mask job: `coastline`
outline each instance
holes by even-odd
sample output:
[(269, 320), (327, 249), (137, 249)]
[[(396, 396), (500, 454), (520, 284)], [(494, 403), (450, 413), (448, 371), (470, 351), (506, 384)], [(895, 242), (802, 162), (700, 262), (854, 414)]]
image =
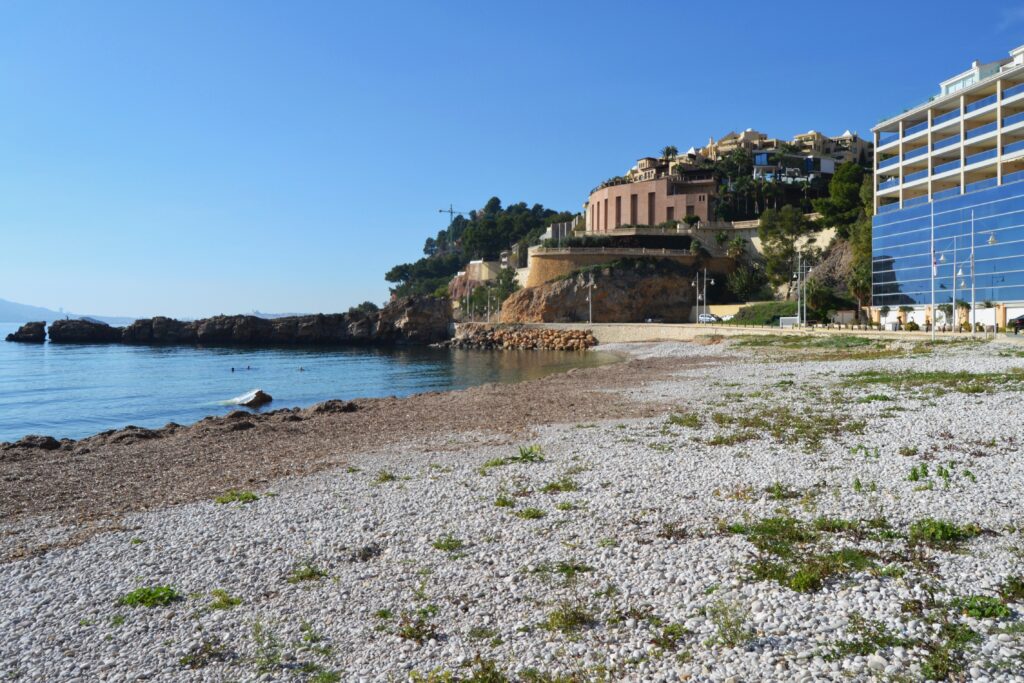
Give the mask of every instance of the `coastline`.
[[(53, 548), (0, 564), (0, 631), (20, 634), (0, 643), (0, 658), (29, 679), (110, 678), (132, 672), (170, 681), (295, 680), (320, 671), (331, 680), (386, 681), (433, 673), (463, 677), (491, 666), (513, 680), (762, 680), (922, 678), (937, 664), (994, 681), (1011, 681), (1024, 652), (1019, 622), (1024, 596), (1002, 597), (1008, 580), (1020, 572), (1019, 492), (1024, 484), (1016, 399), (1024, 388), (1024, 357), (996, 344), (961, 342), (927, 353), (906, 344), (872, 342), (856, 347), (808, 337), (798, 345), (759, 338), (706, 345), (669, 343), (630, 345), (624, 362), (517, 384), (362, 404), (353, 412), (327, 412), (240, 430), (237, 435), (274, 445), (229, 449), (225, 428), (101, 448), (109, 464), (80, 499), (66, 499), (82, 516), (51, 525)], [(769, 576), (756, 576), (755, 524), (766, 519), (801, 532), (796, 557), (844, 557), (815, 583), (792, 588), (782, 561)], [(163, 607), (130, 608), (117, 601), (144, 586), (172, 586), (178, 596)], [(932, 519), (968, 531), (953, 545), (913, 539), (915, 527)], [(218, 503), (228, 480), (208, 477), (212, 468), (234, 467), (250, 500)], [(850, 651), (861, 622), (906, 644)], [(1003, 616), (975, 618), (956, 607), (973, 595), (997, 602)], [(4, 543), (57, 520), (38, 515), (11, 525), (4, 514)], [(122, 471), (153, 448), (164, 452), (149, 463), (171, 472)], [(920, 425), (942, 425), (967, 412), (979, 419), (956, 423), (956, 436)], [(193, 489), (167, 496), (172, 477), (192, 476)], [(971, 636), (954, 642), (930, 624), (948, 623)], [(923, 463), (931, 469), (921, 479), (906, 474)], [(101, 515), (106, 497), (123, 504)], [(183, 468), (168, 463), (177, 445)], [(218, 608), (219, 594), (238, 601)], [(44, 644), (63, 642), (59, 654)]]
[[(669, 360), (636, 358), (622, 347), (599, 350), (618, 360), (590, 368), (572, 368), (537, 379), (479, 385), (465, 389), (423, 392), (403, 397), (330, 399), (305, 408), (283, 408), (257, 412), (237, 409), (223, 416), (208, 416), (190, 425), (169, 424), (158, 430), (131, 426), (106, 430), (85, 438), (52, 440), (44, 448), (31, 436), (0, 449), (0, 475), (9, 485), (8, 495), (0, 496), (0, 520), (33, 530), (41, 520), (44, 526), (101, 528), (123, 514), (204, 500), (225, 490), (267, 485), (283, 477), (302, 476), (343, 465), (349, 455), (383, 451), (410, 440), (436, 438), (449, 443), (449, 434), (507, 443), (528, 433), (532, 427), (566, 418), (559, 408), (568, 406), (579, 419), (601, 419), (622, 415), (648, 415), (656, 407), (638, 407), (607, 392), (641, 384), (680, 364)], [(19, 534), (0, 534), (0, 562), (65, 545), (65, 541), (23, 544), (17, 541)], [(75, 529), (67, 542), (78, 542), (90, 533)]]

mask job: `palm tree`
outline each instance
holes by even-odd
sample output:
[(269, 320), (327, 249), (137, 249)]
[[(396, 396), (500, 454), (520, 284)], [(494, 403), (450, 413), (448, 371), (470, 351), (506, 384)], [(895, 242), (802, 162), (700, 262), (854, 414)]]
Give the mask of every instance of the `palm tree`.
[(663, 160), (667, 162), (675, 158), (678, 154), (678, 150), (675, 146), (669, 145), (664, 147), (661, 151), (661, 156)]

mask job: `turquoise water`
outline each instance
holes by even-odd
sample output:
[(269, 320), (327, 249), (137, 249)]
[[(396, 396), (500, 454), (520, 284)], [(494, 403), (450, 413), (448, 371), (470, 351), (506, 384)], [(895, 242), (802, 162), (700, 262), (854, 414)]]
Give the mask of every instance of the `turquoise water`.
[(247, 349), (103, 345), (15, 344), (1, 340), (18, 325), (0, 323), (0, 442), (13, 441), (29, 433), (75, 438), (130, 424), (154, 429), (172, 421), (186, 425), (209, 415), (223, 414), (238, 407), (222, 403), (259, 387), (275, 398), (264, 410), (308, 405), (331, 398), (404, 396), (420, 392), (459, 389), (490, 382), (508, 382), (537, 378), (572, 368), (610, 363), (614, 357), (596, 352), (494, 352), (420, 348), (388, 349), (344, 348), (318, 349)]

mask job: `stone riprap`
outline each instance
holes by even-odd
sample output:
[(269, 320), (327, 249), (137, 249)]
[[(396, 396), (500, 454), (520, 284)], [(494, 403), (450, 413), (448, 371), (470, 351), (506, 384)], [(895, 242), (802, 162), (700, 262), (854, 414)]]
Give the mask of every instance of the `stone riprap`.
[[(728, 344), (659, 344), (617, 348), (638, 356), (717, 355), (720, 365), (689, 370), (628, 393), (637, 401), (659, 401), (676, 407), (657, 418), (576, 423), (568, 410), (565, 423), (542, 427), (518, 444), (486, 439), (487, 417), (480, 416), (481, 434), (410, 441), (385, 452), (350, 457), (333, 470), (274, 483), (251, 492), (210, 492), (211, 501), (123, 516), (119, 529), (94, 536), (80, 545), (0, 565), (0, 658), (6, 675), (24, 680), (299, 680), (390, 681), (435, 671), (436, 681), (496, 669), (513, 680), (735, 681), (854, 680), (1022, 680), (1024, 587), (1011, 582), (1022, 568), (1023, 425), (1020, 420), (1024, 358), (997, 345), (955, 345), (936, 355), (909, 348), (857, 361), (809, 353), (800, 360)], [(151, 607), (118, 604), (134, 590), (167, 585), (176, 591), (134, 596), (168, 604)]]

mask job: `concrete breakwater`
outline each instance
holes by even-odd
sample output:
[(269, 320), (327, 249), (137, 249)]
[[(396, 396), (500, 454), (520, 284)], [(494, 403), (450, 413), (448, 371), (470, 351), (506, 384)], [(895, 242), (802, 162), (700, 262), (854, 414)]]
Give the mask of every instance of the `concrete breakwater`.
[[(140, 319), (125, 327), (116, 327), (89, 320), (76, 319), (58, 320), (51, 323), (47, 331), (50, 341), (56, 343), (116, 343), (146, 345), (182, 345), (186, 344), (266, 346), (279, 345), (382, 344), (431, 344), (449, 337), (450, 305), (449, 300), (426, 297), (408, 297), (393, 301), (379, 311), (365, 312), (354, 310), (347, 313), (305, 315), (268, 319), (250, 315), (219, 316), (191, 321), (184, 321), (163, 317)], [(7, 341), (42, 341), (43, 322), (25, 324), (18, 332), (8, 336)]]
[(521, 327), (516, 326), (463, 325), (457, 336), (441, 345), (453, 348), (464, 349), (509, 350), (585, 350), (597, 345), (597, 340), (589, 330), (565, 330)]

